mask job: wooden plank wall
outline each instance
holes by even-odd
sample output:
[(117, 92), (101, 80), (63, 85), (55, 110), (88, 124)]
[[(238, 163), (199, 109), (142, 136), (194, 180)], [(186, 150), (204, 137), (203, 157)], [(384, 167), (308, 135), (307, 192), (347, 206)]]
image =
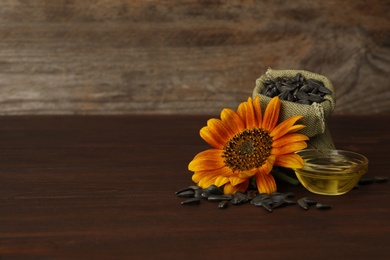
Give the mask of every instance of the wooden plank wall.
[(219, 1), (215, 0), (46, 0), (0, 0), (0, 115), (29, 114), (218, 114), (223, 107), (235, 108), (251, 94), (257, 78), (269, 68), (278, 69), (304, 69), (327, 76), (336, 87), (337, 102), (334, 114), (390, 114), (390, 1), (386, 0), (317, 0), (297, 0), (293, 1), (271, 0), (260, 1), (240, 0)]

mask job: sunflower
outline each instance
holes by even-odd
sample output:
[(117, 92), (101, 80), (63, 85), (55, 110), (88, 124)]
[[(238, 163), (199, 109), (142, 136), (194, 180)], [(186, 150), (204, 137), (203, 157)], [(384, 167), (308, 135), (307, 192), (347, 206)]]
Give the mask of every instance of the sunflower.
[(223, 188), (225, 194), (233, 194), (239, 191), (245, 192), (250, 184), (250, 180), (254, 178), (259, 193), (271, 193), (277, 190), (275, 179), (270, 172), (274, 166), (289, 168), (300, 168), (304, 165), (302, 158), (294, 152), (306, 148), (308, 137), (296, 132), (306, 127), (301, 124), (294, 124), (304, 116), (294, 116), (278, 124), (281, 102), (278, 97), (272, 98), (266, 108), (263, 116), (260, 104), (260, 97), (256, 96), (254, 100), (250, 97), (238, 106), (237, 112), (227, 108), (223, 109), (219, 119), (214, 118), (207, 120), (207, 125), (200, 130), (200, 136), (214, 148), (199, 152), (188, 165), (188, 169), (193, 172), (192, 179), (200, 188), (205, 188), (213, 184)]

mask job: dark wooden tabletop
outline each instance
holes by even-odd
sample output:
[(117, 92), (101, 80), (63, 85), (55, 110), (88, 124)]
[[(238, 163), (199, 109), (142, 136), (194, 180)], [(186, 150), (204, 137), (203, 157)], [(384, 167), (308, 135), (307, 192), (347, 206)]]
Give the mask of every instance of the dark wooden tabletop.
[[(293, 191), (296, 198), (308, 196), (333, 207), (329, 210), (320, 210), (313, 208), (306, 211), (295, 204), (269, 212), (249, 204), (218, 209), (216, 203), (203, 201), (198, 205), (180, 205), (182, 199), (175, 196), (175, 191), (191, 184), (191, 174), (186, 167), (194, 155), (209, 147), (199, 136), (199, 131), (209, 117), (205, 116), (170, 116), (14, 116), (0, 118), (0, 258), (93, 259), (313, 259), (385, 259), (390, 256), (390, 182), (366, 185), (340, 196), (327, 196), (312, 194), (302, 187), (281, 183), (278, 187), (282, 192)], [(380, 176), (390, 176), (390, 134), (386, 124), (390, 120), (388, 116), (371, 116), (333, 117), (329, 119), (331, 132), (337, 148), (351, 150), (366, 155), (370, 161), (367, 177)]]

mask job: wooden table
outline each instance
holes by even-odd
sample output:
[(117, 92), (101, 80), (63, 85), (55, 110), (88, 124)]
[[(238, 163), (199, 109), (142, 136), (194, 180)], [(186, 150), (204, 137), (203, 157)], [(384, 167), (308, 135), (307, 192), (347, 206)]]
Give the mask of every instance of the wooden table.
[[(281, 208), (269, 213), (261, 208), (248, 204), (219, 209), (215, 203), (203, 201), (197, 206), (180, 205), (182, 199), (175, 196), (174, 191), (191, 184), (191, 174), (186, 168), (193, 155), (209, 147), (197, 134), (209, 116), (171, 116), (16, 116), (0, 118), (0, 258), (93, 259), (309, 259), (384, 259), (390, 256), (390, 182), (367, 185), (340, 196), (322, 196), (309, 193), (301, 186), (280, 184), (280, 191), (293, 191), (296, 199), (307, 196), (331, 205), (332, 209), (324, 211), (313, 208), (306, 211), (296, 205)], [(390, 134), (384, 123), (390, 121), (390, 115), (382, 116), (359, 116), (349, 117), (339, 116), (330, 118), (330, 128), (337, 148), (356, 151), (365, 155), (370, 159), (368, 177), (382, 175), (390, 177), (389, 168)]]

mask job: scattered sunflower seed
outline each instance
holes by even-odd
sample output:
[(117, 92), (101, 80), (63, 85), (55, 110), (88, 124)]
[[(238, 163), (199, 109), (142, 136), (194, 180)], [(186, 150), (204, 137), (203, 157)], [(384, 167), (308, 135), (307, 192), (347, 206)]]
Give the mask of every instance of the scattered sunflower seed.
[(228, 202), (226, 199), (225, 201), (221, 201), (218, 205), (219, 210), (220, 209), (224, 209), (228, 207)]
[(257, 204), (254, 205), (259, 206), (260, 206), (266, 210), (270, 212), (272, 212), (272, 206), (271, 208), (270, 204), (269, 204), (264, 201), (262, 201)]
[(211, 185), (205, 189), (203, 189), (203, 191), (201, 195), (203, 196), (201, 197), (207, 198), (211, 195), (222, 195), (224, 194), (222, 190), (220, 189), (215, 185)]
[(361, 178), (358, 183), (360, 185), (364, 185), (371, 184), (375, 181), (373, 179), (365, 178)]
[(296, 204), (296, 202), (292, 200), (286, 200), (288, 199), (284, 200), (285, 203), (291, 205), (292, 204)]
[(274, 202), (272, 205), (273, 210), (275, 208), (277, 208), (282, 207), (288, 204), (287, 203), (284, 199), (283, 201)]
[(287, 195), (285, 194), (274, 194), (276, 195), (271, 195), (271, 198), (272, 202), (277, 203), (283, 201), (285, 201), (287, 199)]
[(258, 191), (256, 190), (248, 190), (246, 193), (248, 197), (252, 198), (251, 199), (258, 195)]
[(202, 198), (203, 189), (202, 191), (202, 189), (199, 189), (195, 190), (195, 192), (194, 197), (197, 198)]
[(245, 203), (249, 201), (250, 199), (250, 197), (249, 197), (245, 194), (241, 192), (236, 192), (238, 193), (235, 193), (232, 200), (231, 201), (232, 204), (235, 205), (240, 205)]
[(228, 201), (233, 199), (235, 197), (231, 194), (228, 194), (224, 195), (212, 195), (208, 196), (207, 200), (208, 199), (210, 201)]
[(175, 192), (176, 195), (185, 191), (192, 190), (194, 191), (197, 190), (201, 189), (197, 186), (193, 185), (186, 187), (179, 190)]
[(304, 197), (304, 198), (301, 199), (303, 200), (309, 205), (315, 204), (318, 202), (313, 199), (308, 197)]
[(262, 193), (258, 195), (253, 198), (252, 197), (251, 204), (256, 204), (254, 203), (259, 202), (265, 199), (269, 199), (270, 197), (271, 196), (266, 193)]
[(195, 191), (191, 189), (187, 190), (185, 190), (180, 192), (176, 194), (179, 197), (185, 197), (190, 198), (194, 197), (195, 193)]
[(300, 205), (303, 209), (308, 210), (309, 206), (307, 202), (302, 198), (303, 199), (299, 199), (298, 201), (299, 207)]
[(321, 209), (321, 210), (325, 209), (329, 209), (332, 207), (330, 205), (319, 203), (316, 204), (317, 209)]
[(264, 200), (257, 201), (253, 203), (255, 206), (263, 206), (262, 204), (272, 205), (274, 203), (271, 198), (266, 198), (268, 199), (262, 199)]
[(182, 205), (189, 204), (199, 204), (201, 199), (199, 198), (191, 198), (189, 199), (188, 199), (184, 201), (181, 202)]
[(388, 177), (386, 176), (374, 176), (374, 181), (377, 183), (383, 183), (388, 181)]
[(288, 198), (291, 198), (295, 196), (296, 195), (292, 192), (286, 192), (288, 193), (284, 193), (286, 194)]

